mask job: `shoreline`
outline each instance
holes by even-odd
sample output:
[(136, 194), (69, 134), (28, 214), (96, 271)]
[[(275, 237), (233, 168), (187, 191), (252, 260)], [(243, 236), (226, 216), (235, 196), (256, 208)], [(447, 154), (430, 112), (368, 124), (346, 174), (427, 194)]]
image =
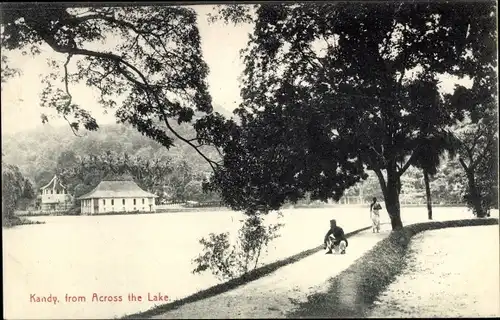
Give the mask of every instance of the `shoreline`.
[[(31, 214), (16, 214), (15, 217), (25, 218), (30, 217), (63, 216), (102, 216), (139, 215), (162, 214), (170, 213), (193, 212), (220, 211), (230, 211), (239, 212), (227, 207), (199, 207), (191, 208), (183, 208), (161, 209), (154, 212), (118, 212), (95, 214), (80, 214), (58, 213), (60, 212), (52, 213), (48, 212)], [(306, 205), (285, 206), (275, 211), (301, 209), (306, 209), (351, 208), (362, 208), (367, 206), (367, 204), (330, 204), (318, 206), (312, 205), (308, 206)], [(466, 208), (466, 204), (453, 204), (439, 205), (435, 204), (432, 208)], [(426, 204), (406, 204), (401, 207), (415, 208), (422, 207), (426, 207)], [(492, 208), (491, 211), (498, 210), (497, 208)]]

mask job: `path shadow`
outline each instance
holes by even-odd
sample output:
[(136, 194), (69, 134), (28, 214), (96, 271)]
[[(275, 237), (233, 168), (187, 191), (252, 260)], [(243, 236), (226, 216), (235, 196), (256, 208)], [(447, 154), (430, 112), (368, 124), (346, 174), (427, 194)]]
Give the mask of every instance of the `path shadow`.
[(394, 281), (397, 275), (401, 273), (407, 264), (406, 257), (407, 249), (412, 236), (423, 231), (454, 227), (462, 227), (498, 224), (498, 219), (492, 218), (488, 219), (476, 219), (456, 220), (441, 222), (429, 222), (414, 224), (397, 231), (392, 231), (390, 235), (381, 241), (365, 254), (354, 262), (351, 266), (329, 281), (328, 291), (310, 295), (306, 302), (295, 303), (296, 307), (293, 311), (286, 314), (286, 318), (359, 318), (369, 316), (373, 303), (381, 292)]

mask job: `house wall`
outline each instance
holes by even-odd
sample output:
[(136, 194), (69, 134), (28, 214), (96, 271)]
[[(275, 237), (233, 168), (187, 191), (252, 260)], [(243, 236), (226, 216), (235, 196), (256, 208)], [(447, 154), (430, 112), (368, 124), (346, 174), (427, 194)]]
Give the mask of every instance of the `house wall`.
[(65, 210), (69, 209), (71, 206), (71, 195), (67, 194), (65, 189), (59, 187), (54, 189), (52, 188), (45, 188), (40, 191), (40, 208), (42, 211)]
[(60, 188), (53, 189), (51, 188), (41, 189), (41, 203), (51, 203), (64, 202), (68, 199), (68, 195), (64, 189)]
[(70, 209), (72, 205), (71, 201), (64, 201), (66, 202), (54, 203), (42, 203), (40, 206), (40, 210), (45, 212), (48, 211), (62, 211)]
[(96, 214), (127, 212), (155, 212), (156, 210), (155, 202), (153, 197), (148, 198), (102, 198), (90, 200), (81, 200), (81, 212), (85, 214)]
[(92, 203), (93, 203), (92, 199), (85, 199), (80, 201), (81, 205), (81, 213), (84, 214), (92, 214), (93, 210)]
[(56, 194), (52, 195), (42, 195), (41, 201), (42, 205), (44, 203), (58, 203), (65, 202), (70, 200), (70, 195), (66, 194)]

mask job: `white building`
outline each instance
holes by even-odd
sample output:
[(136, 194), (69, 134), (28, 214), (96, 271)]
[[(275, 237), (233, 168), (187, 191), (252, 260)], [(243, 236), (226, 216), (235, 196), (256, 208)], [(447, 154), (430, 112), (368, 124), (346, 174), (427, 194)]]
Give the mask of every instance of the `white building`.
[(65, 186), (61, 182), (56, 175), (55, 175), (50, 182), (46, 185), (40, 188), (40, 195), (39, 193), (41, 210), (44, 211), (60, 211), (69, 209), (71, 207), (72, 199), (71, 195), (68, 194)]
[(95, 214), (127, 212), (155, 212), (155, 201), (156, 195), (143, 190), (133, 181), (101, 181), (95, 189), (88, 193), (78, 198), (81, 202), (81, 214)]

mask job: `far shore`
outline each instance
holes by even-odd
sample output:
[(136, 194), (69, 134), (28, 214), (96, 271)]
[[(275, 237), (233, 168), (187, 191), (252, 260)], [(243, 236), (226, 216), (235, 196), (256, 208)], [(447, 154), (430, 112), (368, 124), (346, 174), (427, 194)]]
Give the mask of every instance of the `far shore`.
[[(191, 212), (223, 211), (234, 211), (230, 208), (221, 206), (209, 207), (202, 207), (179, 207), (168, 209), (163, 208), (152, 212), (142, 212), (138, 211), (134, 212), (115, 212), (95, 214), (90, 215), (86, 214), (74, 214), (60, 211), (52, 212), (28, 211), (20, 211), (16, 212), (16, 217), (29, 217), (52, 216), (99, 216), (122, 215), (137, 215), (160, 214), (170, 213)], [(300, 209), (343, 208), (357, 208), (370, 206), (368, 202), (364, 204), (326, 204), (300, 205), (288, 205), (281, 208), (280, 210)], [(433, 204), (433, 207), (464, 207), (464, 204)], [(402, 204), (402, 207), (426, 207), (426, 204)]]

